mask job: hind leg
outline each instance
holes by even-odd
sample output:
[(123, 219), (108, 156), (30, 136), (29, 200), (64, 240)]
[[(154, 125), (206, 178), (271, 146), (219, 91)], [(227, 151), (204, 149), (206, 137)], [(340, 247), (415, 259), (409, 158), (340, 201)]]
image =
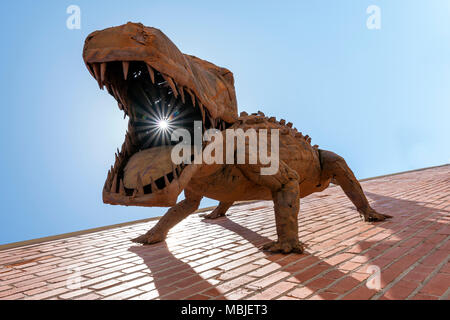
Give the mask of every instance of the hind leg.
[(169, 209), (165, 215), (160, 219), (156, 225), (145, 234), (136, 238), (131, 241), (144, 244), (150, 244), (160, 242), (165, 240), (170, 229), (180, 222), (185, 218), (198, 209), (202, 197), (192, 194), (185, 190), (185, 195), (186, 199), (180, 202), (173, 207)]
[(352, 171), (348, 166), (343, 158), (332, 152), (324, 150), (320, 150), (321, 161), (322, 165), (322, 176), (325, 180), (331, 178), (333, 182), (339, 184), (347, 196), (353, 203), (356, 207), (358, 211), (365, 221), (382, 221), (387, 218), (391, 218), (391, 216), (384, 214), (380, 214), (370, 207), (369, 203), (362, 189), (360, 184), (354, 175)]
[(229, 208), (233, 205), (233, 202), (220, 202), (218, 206), (209, 214), (204, 215), (203, 217), (206, 219), (215, 219), (224, 216)]

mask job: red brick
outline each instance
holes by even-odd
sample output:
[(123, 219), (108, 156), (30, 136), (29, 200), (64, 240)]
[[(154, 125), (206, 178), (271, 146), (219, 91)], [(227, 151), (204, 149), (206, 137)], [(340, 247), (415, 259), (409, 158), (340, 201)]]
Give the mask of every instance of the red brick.
[(48, 299), (54, 296), (57, 296), (66, 292), (70, 290), (66, 288), (57, 288), (59, 289), (50, 290), (40, 294), (34, 295), (30, 297), (26, 297), (25, 299), (36, 300), (41, 300)]
[(450, 273), (450, 264), (448, 261), (441, 269), (439, 272), (444, 273)]
[(0, 300), (16, 300), (24, 298), (26, 296), (22, 293), (17, 293), (15, 294), (14, 294), (6, 296), (0, 298)]
[(331, 287), (327, 289), (327, 291), (335, 293), (341, 293), (339, 294), (345, 293), (349, 291), (355, 287), (360, 283), (359, 281), (351, 277), (348, 276), (338, 282)]
[(86, 295), (85, 295), (74, 298), (74, 300), (96, 300), (101, 298), (101, 296), (97, 294), (93, 293), (91, 293)]
[(423, 293), (431, 295), (442, 296), (450, 286), (450, 274), (439, 273), (433, 277), (420, 291), (420, 293)]
[(424, 294), (419, 294), (421, 293), (417, 294), (411, 299), (414, 300), (438, 300), (439, 297), (435, 296), (428, 295)]
[(416, 288), (418, 286), (412, 282), (407, 281), (402, 279), (387, 291), (385, 293), (382, 297), (392, 300), (402, 300), (406, 299)]
[(354, 255), (349, 253), (343, 253), (334, 256), (330, 258), (325, 259), (324, 261), (329, 264), (332, 265), (336, 265), (346, 260), (348, 260), (354, 257)]
[(13, 288), (13, 287), (6, 285), (2, 286), (0, 286), (0, 292), (3, 291), (8, 290)]
[(334, 279), (329, 279), (321, 277), (317, 279), (307, 283), (307, 287), (310, 288), (317, 289), (325, 287), (329, 285), (334, 282)]
[(319, 294), (317, 294), (307, 299), (310, 300), (334, 300), (338, 298), (339, 296), (339, 295), (334, 293), (328, 292), (322, 292)]
[(360, 267), (361, 265), (362, 264), (348, 261), (337, 267), (339, 270), (350, 271), (355, 270), (355, 269)]
[(199, 294), (192, 296), (187, 299), (190, 300), (206, 300), (210, 299), (210, 297), (205, 295)]
[(316, 290), (307, 287), (303, 287), (301, 288), (297, 288), (289, 292), (287, 295), (296, 298), (300, 299), (304, 299), (313, 294)]
[(84, 295), (88, 293), (91, 293), (91, 290), (87, 289), (81, 289), (73, 291), (60, 295), (61, 300), (62, 299), (72, 299), (78, 296)]
[(251, 300), (268, 300), (273, 299), (291, 289), (296, 285), (296, 284), (289, 282), (280, 282), (280, 283), (274, 285), (274, 286), (270, 287), (255, 295), (249, 298)]
[(377, 292), (376, 290), (370, 289), (364, 285), (357, 288), (353, 291), (343, 297), (344, 300), (368, 300), (376, 294)]
[(237, 300), (242, 299), (252, 293), (254, 292), (250, 290), (243, 288), (239, 288), (237, 289), (227, 293), (224, 295), (226, 299), (231, 300)]
[(290, 274), (286, 272), (276, 272), (274, 273), (264, 277), (261, 279), (246, 285), (248, 288), (256, 290), (260, 290), (280, 280), (289, 276)]
[(440, 250), (436, 250), (435, 252), (426, 258), (424, 259), (426, 260), (421, 261), (421, 265), (426, 266), (435, 266), (439, 264), (449, 257), (449, 253), (448, 251)]

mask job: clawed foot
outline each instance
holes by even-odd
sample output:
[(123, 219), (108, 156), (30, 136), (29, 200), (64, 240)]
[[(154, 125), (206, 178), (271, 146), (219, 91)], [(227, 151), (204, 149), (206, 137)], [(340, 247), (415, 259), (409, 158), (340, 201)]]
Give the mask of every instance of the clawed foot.
[(300, 254), (304, 252), (304, 248), (302, 243), (297, 241), (289, 242), (284, 242), (274, 241), (264, 245), (262, 248), (263, 250), (273, 252), (280, 252), (285, 254), (292, 253), (298, 253)]
[(220, 217), (224, 217), (226, 215), (219, 212), (214, 211), (210, 213), (203, 216), (204, 219), (216, 219)]
[(153, 232), (153, 229), (147, 232), (147, 233), (136, 238), (131, 240), (132, 241), (136, 243), (147, 244), (152, 244), (164, 241), (166, 237), (165, 235), (154, 231)]
[(386, 214), (382, 214), (375, 211), (375, 210), (371, 208), (366, 212), (360, 212), (360, 214), (363, 218), (365, 222), (370, 222), (383, 221), (386, 219), (392, 218), (392, 216)]

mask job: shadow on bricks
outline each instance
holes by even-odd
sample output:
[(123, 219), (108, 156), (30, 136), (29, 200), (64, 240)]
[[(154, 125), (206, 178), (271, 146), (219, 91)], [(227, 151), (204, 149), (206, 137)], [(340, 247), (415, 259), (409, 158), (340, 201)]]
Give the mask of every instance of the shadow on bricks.
[[(430, 273), (448, 260), (448, 245), (439, 247), (439, 243), (444, 245), (450, 233), (450, 226), (446, 223), (438, 222), (439, 218), (448, 211), (426, 206), (426, 203), (399, 199), (366, 192), (371, 199), (374, 209), (380, 212), (387, 212), (393, 215), (394, 219), (383, 222), (372, 223), (375, 227), (373, 234), (361, 234), (361, 241), (329, 256), (319, 257), (311, 253), (282, 255), (265, 252), (266, 259), (280, 266), (276, 271), (288, 273), (284, 278), (299, 284), (297, 291), (291, 295), (297, 298), (304, 298), (311, 296), (321, 299), (369, 299), (375, 296), (382, 299), (405, 299), (419, 287), (421, 283)], [(263, 236), (254, 231), (235, 222), (230, 218), (221, 218), (216, 220), (203, 220), (207, 224), (218, 225), (237, 234), (255, 246), (260, 248), (263, 244), (274, 240)], [(381, 268), (381, 291), (371, 290), (365, 285), (369, 276), (367, 269), (369, 265), (375, 265)], [(430, 254), (435, 259), (429, 259)]]
[(164, 300), (197, 299), (197, 300), (210, 298), (197, 293), (207, 290), (220, 296), (220, 292), (214, 288), (216, 287), (202, 277), (188, 264), (175, 257), (168, 248), (166, 242), (150, 245), (148, 246), (133, 246), (129, 248), (129, 251), (134, 253), (141, 257), (148, 268), (154, 281), (154, 288), (149, 288), (148, 299), (156, 298)]

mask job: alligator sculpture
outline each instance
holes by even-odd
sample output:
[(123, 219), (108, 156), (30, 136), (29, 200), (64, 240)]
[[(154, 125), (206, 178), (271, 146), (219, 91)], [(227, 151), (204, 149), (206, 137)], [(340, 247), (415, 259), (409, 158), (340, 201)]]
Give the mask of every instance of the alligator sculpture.
[[(103, 190), (103, 201), (108, 204), (130, 206), (154, 206), (171, 207), (152, 229), (132, 241), (144, 244), (150, 244), (164, 241), (170, 229), (198, 209), (202, 197), (214, 198), (221, 203), (204, 218), (211, 219), (222, 217), (234, 202), (248, 200), (272, 200), (274, 204), (275, 219), (278, 240), (264, 245), (263, 250), (286, 253), (294, 252), (301, 253), (304, 248), (298, 237), (298, 219), (300, 198), (325, 189), (332, 183), (339, 185), (355, 206), (361, 217), (366, 221), (381, 221), (392, 216), (376, 212), (369, 204), (359, 183), (343, 158), (336, 154), (311, 145), (311, 138), (297, 131), (291, 123), (267, 117), (261, 112), (249, 115), (243, 111), (238, 117), (233, 74), (229, 70), (193, 56), (181, 53), (168, 37), (159, 30), (136, 23), (130, 23), (94, 32), (87, 37), (83, 52), (84, 62), (101, 89), (105, 88), (117, 101), (119, 107), (129, 119), (128, 129), (121, 150), (117, 150), (114, 164), (109, 171)], [(169, 128), (184, 128), (192, 133), (194, 121), (200, 121), (205, 129), (214, 128), (224, 132), (228, 129), (279, 129), (279, 167), (274, 175), (260, 175), (263, 165), (259, 163), (225, 164), (212, 164), (187, 162), (174, 165), (169, 154), (176, 143), (172, 141), (157, 122), (170, 120)], [(184, 190), (185, 199), (177, 204), (177, 197)]]

